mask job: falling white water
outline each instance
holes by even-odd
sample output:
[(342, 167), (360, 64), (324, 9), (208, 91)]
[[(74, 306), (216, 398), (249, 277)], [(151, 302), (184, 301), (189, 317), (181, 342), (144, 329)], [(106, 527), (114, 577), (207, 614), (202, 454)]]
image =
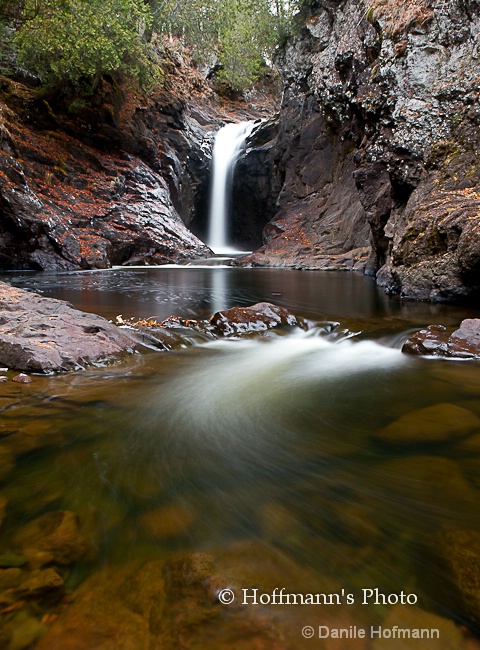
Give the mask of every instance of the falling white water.
[(220, 129), (216, 136), (213, 151), (213, 182), (209, 217), (208, 246), (217, 254), (236, 252), (229, 246), (228, 237), (228, 216), (234, 166), (245, 142), (254, 127), (254, 122), (242, 122), (235, 124), (228, 124)]

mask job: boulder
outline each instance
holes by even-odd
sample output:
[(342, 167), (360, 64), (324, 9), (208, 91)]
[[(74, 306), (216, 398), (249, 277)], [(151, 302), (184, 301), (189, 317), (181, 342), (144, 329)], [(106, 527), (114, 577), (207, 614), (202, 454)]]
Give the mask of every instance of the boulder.
[(136, 344), (116, 327), (101, 317), (74, 309), (69, 303), (44, 297), (0, 282), (0, 364), (15, 369), (46, 374), (75, 369), (82, 369), (89, 365), (102, 364), (116, 360), (134, 351)]
[(71, 564), (82, 557), (88, 548), (80, 531), (77, 516), (71, 511), (53, 511), (45, 514), (31, 521), (18, 531), (14, 537), (14, 542), (24, 555), (35, 558), (41, 553), (45, 564), (49, 562), (54, 562), (61, 565)]
[(403, 346), (402, 351), (408, 354), (416, 354), (428, 356), (436, 356), (467, 359), (470, 358), (480, 358), (480, 319), (465, 319), (461, 323), (459, 328), (450, 334), (447, 329), (440, 325), (432, 325), (410, 336)]
[(305, 327), (302, 320), (298, 318), (286, 309), (270, 303), (264, 302), (247, 307), (237, 307), (217, 312), (210, 318), (210, 323), (216, 333), (222, 336), (227, 336), (251, 333), (260, 332), (279, 327)]
[(372, 435), (374, 439), (385, 443), (396, 444), (411, 444), (434, 443), (452, 441), (466, 436), (476, 431), (480, 431), (480, 420), (477, 415), (466, 409), (449, 403), (440, 403), (426, 408), (410, 411), (384, 428)]

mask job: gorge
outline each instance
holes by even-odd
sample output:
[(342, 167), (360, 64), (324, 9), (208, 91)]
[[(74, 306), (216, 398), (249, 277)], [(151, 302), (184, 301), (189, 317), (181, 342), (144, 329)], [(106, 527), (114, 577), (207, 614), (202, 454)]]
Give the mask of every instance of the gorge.
[(407, 298), (452, 301), (476, 297), (478, 289), (478, 106), (476, 36), (479, 18), (478, 2), (417, 2), (403, 11), (390, 2), (314, 2), (302, 9), (304, 26), (278, 56), (284, 92), (277, 118), (270, 116), (276, 105), (272, 95), (260, 94), (255, 102), (231, 104), (231, 116), (216, 101), (200, 76), (172, 55), (165, 63), (172, 90), (163, 90), (143, 105), (134, 102), (117, 110), (115, 94), (106, 81), (103, 103), (65, 114), (23, 91), (20, 82), (3, 80), (1, 202), (3, 215), (0, 248), (3, 268), (106, 268), (110, 265), (178, 261), (209, 255), (207, 249), (184, 230), (181, 221), (206, 240), (212, 142), (220, 121), (264, 118), (249, 137), (247, 153), (239, 159), (233, 186), (232, 229), (240, 247), (258, 251), (242, 262), (247, 265), (359, 270), (374, 275), (385, 290)]

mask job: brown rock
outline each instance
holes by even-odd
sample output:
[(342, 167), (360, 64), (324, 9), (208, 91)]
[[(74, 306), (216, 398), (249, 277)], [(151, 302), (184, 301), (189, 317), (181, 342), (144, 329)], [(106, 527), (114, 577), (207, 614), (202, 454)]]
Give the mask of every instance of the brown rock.
[(433, 536), (428, 550), (429, 558), (429, 565), (435, 576), (434, 583), (430, 585), (427, 575), (426, 586), (431, 589), (432, 596), (438, 598), (461, 619), (468, 622), (478, 629), (480, 622), (480, 533), (476, 530), (450, 528), (439, 532)]
[(1, 591), (18, 587), (22, 582), (24, 578), (24, 572), (19, 568), (14, 568), (10, 568), (0, 569), (0, 591)]
[(185, 534), (192, 526), (196, 519), (194, 511), (189, 507), (182, 504), (171, 504), (156, 509), (145, 514), (140, 518), (139, 523), (150, 536), (161, 539)]
[(37, 650), (150, 650), (149, 620), (152, 611), (162, 611), (164, 596), (163, 589), (162, 563), (153, 561), (143, 565), (138, 563), (124, 567), (113, 567), (97, 572), (84, 582), (75, 595), (75, 600), (60, 616), (37, 646)]
[(34, 571), (28, 578), (17, 587), (16, 592), (20, 598), (38, 599), (51, 594), (55, 592), (60, 595), (63, 591), (64, 583), (60, 575), (52, 568)]
[[(166, 601), (163, 610), (153, 609), (151, 622), (152, 650), (174, 650), (180, 647), (188, 649), (203, 648), (250, 650), (306, 650), (311, 648), (312, 639), (303, 638), (301, 631), (304, 626), (311, 625), (319, 608), (314, 605), (295, 606), (283, 604), (243, 604), (243, 589), (249, 589), (247, 593), (270, 594), (281, 584), (286, 593), (304, 594), (341, 592), (341, 586), (328, 579), (306, 570), (276, 549), (258, 542), (242, 542), (212, 554), (190, 554), (167, 562), (164, 569)], [(322, 624), (343, 627), (354, 623), (362, 625), (365, 612), (354, 606), (348, 608), (333, 605), (322, 609)], [(355, 639), (333, 647), (343, 650), (367, 650), (368, 639)], [(219, 596), (224, 588), (231, 589), (235, 597), (231, 604), (221, 604)], [(317, 639), (316, 647), (325, 650), (330, 647)]]
[(32, 383), (32, 378), (26, 374), (22, 373), (13, 377), (12, 381), (19, 383), (25, 384)]
[(259, 332), (278, 327), (290, 327), (297, 326), (304, 327), (303, 322), (286, 309), (270, 303), (263, 302), (247, 307), (236, 307), (215, 313), (210, 319), (210, 323), (215, 329), (218, 334), (225, 336)]
[(450, 356), (467, 356), (480, 357), (480, 319), (465, 319), (460, 323), (460, 328), (453, 332), (449, 340)]
[(15, 542), (21, 548), (23, 553), (28, 556), (29, 552), (46, 554), (45, 559), (50, 555), (51, 560), (59, 564), (71, 564), (83, 556), (86, 551), (86, 544), (80, 532), (77, 517), (74, 513), (67, 511), (55, 511), (43, 515), (27, 524), (15, 535)]
[(127, 352), (133, 352), (135, 344), (116, 327), (103, 318), (73, 309), (67, 302), (42, 297), (36, 294), (11, 287), (0, 281), (0, 363), (19, 370), (47, 373), (83, 368), (91, 364), (101, 364), (120, 358)]
[(413, 354), (437, 356), (446, 356), (448, 349), (448, 342), (449, 334), (444, 326), (438, 325), (431, 325), (426, 328), (409, 336), (402, 348), (402, 352), (409, 354)]
[(451, 334), (447, 331), (445, 327), (438, 325), (432, 325), (410, 336), (403, 346), (402, 351), (409, 354), (417, 354), (431, 356), (437, 356), (459, 358), (480, 358), (480, 319), (467, 319), (462, 321), (460, 327)]
[[(212, 252), (187, 229), (177, 211), (181, 210), (186, 222), (191, 216), (194, 198), (204, 200), (207, 184), (209, 158), (203, 141), (208, 129), (184, 115), (185, 104), (177, 97), (163, 98), (168, 107), (162, 117), (158, 94), (148, 102), (152, 110), (145, 114), (146, 106), (133, 99), (118, 128), (113, 125), (111, 97), (105, 107), (87, 108), (66, 117), (63, 110), (54, 109), (57, 116), (52, 124), (52, 110), (33, 96), (27, 99), (25, 86), (21, 98), (17, 94), (17, 87), (14, 81), (1, 95), (11, 104), (11, 110), (2, 112), (5, 117), (0, 145), (0, 198), (2, 206), (2, 228), (0, 234), (0, 268), (56, 270), (108, 268), (113, 265), (160, 264), (210, 256)], [(16, 135), (10, 147), (2, 135), (9, 130)], [(190, 174), (203, 168), (201, 178), (192, 179)], [(25, 111), (28, 115), (28, 126), (24, 123)]]
[[(341, 592), (341, 586), (300, 566), (277, 550), (257, 542), (244, 542), (213, 553), (193, 553), (173, 558), (164, 564), (155, 560), (144, 564), (137, 563), (124, 567), (110, 567), (91, 576), (76, 592), (74, 602), (63, 611), (37, 646), (36, 650), (184, 650), (202, 649), (211, 650), (310, 650), (313, 640), (302, 638), (301, 631), (303, 626), (312, 624), (318, 614), (318, 606), (265, 605), (249, 606), (242, 605), (242, 588), (258, 588), (260, 593), (270, 593), (281, 584), (290, 593), (324, 593)], [(322, 624), (340, 627), (364, 623), (365, 608), (353, 606), (346, 608), (340, 605), (322, 608)], [(336, 650), (367, 650), (368, 640), (356, 639), (334, 646)], [(226, 588), (234, 589), (236, 601), (230, 605), (219, 603), (219, 593)], [(329, 650), (331, 646), (317, 641), (316, 647)]]
[(9, 643), (6, 647), (10, 650), (27, 650), (47, 632), (47, 626), (42, 623), (36, 618), (30, 615), (26, 612), (21, 612), (6, 623), (5, 628), (9, 638)]
[(457, 450), (467, 454), (472, 454), (476, 456), (480, 455), (480, 433), (470, 436), (460, 442), (456, 446)]
[(374, 439), (384, 442), (395, 444), (413, 444), (427, 442), (442, 442), (449, 441), (464, 437), (471, 433), (480, 429), (480, 420), (477, 415), (468, 410), (449, 403), (443, 403), (429, 407), (409, 412), (373, 435)]

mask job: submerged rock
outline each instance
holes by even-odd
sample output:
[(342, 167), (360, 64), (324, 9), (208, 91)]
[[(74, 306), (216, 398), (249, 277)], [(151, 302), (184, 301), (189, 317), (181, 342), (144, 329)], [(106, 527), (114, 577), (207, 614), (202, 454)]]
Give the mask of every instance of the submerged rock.
[(85, 540), (80, 531), (77, 516), (71, 511), (53, 511), (45, 514), (27, 524), (16, 533), (14, 541), (23, 554), (34, 561), (41, 555), (43, 560), (42, 564), (53, 562), (62, 565), (68, 565), (79, 559), (86, 553), (87, 547)]
[[(33, 647), (33, 644), (44, 635), (47, 630), (47, 626), (37, 619), (26, 612), (20, 612), (11, 619), (7, 621), (5, 625), (6, 641), (2, 647), (12, 650), (27, 650)], [(3, 640), (0, 637), (0, 642)]]
[(29, 599), (40, 599), (53, 593), (57, 594), (59, 598), (63, 592), (64, 584), (63, 580), (59, 574), (52, 568), (48, 568), (43, 570), (41, 569), (35, 571), (23, 582), (15, 590), (17, 595), (22, 598)]
[(409, 412), (379, 431), (373, 434), (373, 438), (379, 441), (394, 444), (420, 444), (428, 442), (443, 442), (452, 441), (464, 437), (473, 432), (480, 429), (480, 420), (477, 415), (466, 409), (449, 403), (443, 403)]
[(465, 319), (461, 323), (459, 328), (452, 333), (449, 333), (446, 328), (440, 325), (432, 325), (410, 336), (403, 346), (402, 351), (409, 354), (416, 354), (428, 356), (436, 356), (458, 358), (466, 359), (471, 358), (480, 358), (480, 319)]
[(426, 585), (432, 590), (433, 595), (440, 595), (441, 599), (449, 610), (462, 620), (471, 624), (478, 630), (480, 626), (480, 531), (459, 528), (443, 530), (434, 535), (427, 551), (429, 555), (429, 566), (433, 565), (434, 583)]
[(107, 320), (98, 316), (76, 310), (69, 304), (63, 301), (51, 299), (26, 291), (14, 288), (0, 281), (0, 364), (19, 370), (41, 373), (49, 373), (83, 368), (88, 365), (104, 363), (118, 359), (135, 349), (135, 343)]
[[(341, 592), (341, 586), (329, 579), (316, 575), (272, 547), (255, 541), (239, 543), (210, 553), (191, 553), (174, 557), (167, 562), (153, 561), (131, 564), (123, 567), (113, 566), (95, 573), (79, 588), (72, 603), (65, 607), (35, 650), (174, 650), (231, 650), (308, 650), (312, 644), (311, 639), (303, 638), (301, 632), (304, 625), (311, 625), (319, 609), (318, 605), (242, 605), (242, 588), (258, 588), (258, 593), (272, 593), (281, 583), (287, 593), (306, 594)], [(365, 607), (333, 605), (322, 609), (322, 623), (338, 627), (344, 627), (364, 621)], [(339, 650), (367, 650), (368, 640), (356, 639), (337, 646)], [(221, 591), (227, 588), (234, 590), (234, 601), (223, 605), (219, 598)]]
[(210, 323), (213, 327), (215, 332), (223, 336), (235, 335), (248, 333), (259, 332), (278, 327), (293, 327), (295, 326), (305, 328), (302, 320), (298, 318), (286, 309), (270, 303), (263, 302), (247, 307), (236, 307), (215, 313), (210, 319)]
[[(372, 645), (372, 650), (403, 650), (410, 647), (420, 650), (461, 650), (465, 648), (463, 635), (460, 630), (452, 621), (416, 607), (398, 605), (391, 608), (381, 624), (382, 628), (392, 630), (396, 627), (409, 632), (427, 630), (438, 630), (439, 638), (434, 637), (430, 638), (426, 636), (409, 640), (397, 634), (387, 640), (376, 637)], [(378, 625), (373, 627), (378, 630)]]
[(148, 512), (141, 516), (139, 523), (148, 535), (158, 539), (163, 539), (186, 534), (193, 525), (196, 519), (194, 510), (186, 505), (180, 504), (172, 504), (163, 506)]

